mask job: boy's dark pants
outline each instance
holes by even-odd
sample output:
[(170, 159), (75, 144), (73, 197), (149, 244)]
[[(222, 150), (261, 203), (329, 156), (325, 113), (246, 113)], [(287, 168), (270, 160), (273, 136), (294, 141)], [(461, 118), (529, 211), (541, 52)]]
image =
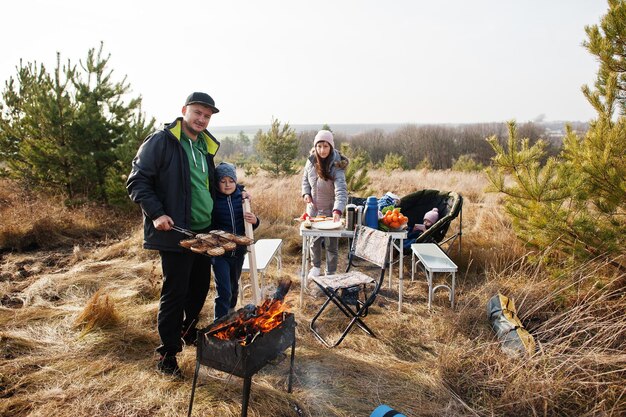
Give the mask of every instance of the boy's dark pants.
[(158, 332), (162, 343), (156, 350), (162, 355), (174, 355), (182, 350), (181, 331), (197, 324), (199, 314), (202, 309), (209, 290), (211, 273), (211, 258), (207, 256), (188, 252), (180, 252), (160, 251), (163, 274), (163, 283), (160, 300), (158, 316)]
[(229, 308), (234, 308), (237, 303), (239, 280), (242, 270), (245, 255), (240, 255), (230, 256), (226, 255), (221, 257), (214, 258), (214, 263), (215, 283), (217, 292), (217, 296), (215, 300), (215, 318), (216, 320), (228, 313)]

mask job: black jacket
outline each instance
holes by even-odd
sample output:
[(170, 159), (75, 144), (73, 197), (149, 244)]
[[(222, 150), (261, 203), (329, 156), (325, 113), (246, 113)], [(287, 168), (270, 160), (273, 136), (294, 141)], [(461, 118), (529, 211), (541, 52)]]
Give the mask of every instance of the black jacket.
[[(239, 235), (245, 235), (245, 230), (242, 201), (242, 195), (243, 187), (239, 184), (236, 189), (231, 195), (226, 195), (218, 191), (214, 200), (214, 206), (212, 216), (212, 229), (222, 230)], [(226, 256), (243, 256), (248, 249), (244, 246), (238, 246), (236, 250), (226, 254)], [(254, 230), (260, 225), (260, 220), (257, 216), (257, 222), (253, 226)]]
[[(189, 160), (180, 142), (182, 127), (182, 118), (178, 118), (170, 124), (148, 136), (140, 147), (132, 163), (132, 169), (127, 181), (127, 189), (131, 200), (140, 205), (144, 215), (144, 248), (171, 251), (183, 251), (177, 244), (185, 236), (175, 231), (157, 231), (151, 221), (165, 214), (171, 217), (177, 226), (189, 229), (191, 215), (191, 190)], [(206, 156), (211, 196), (216, 197), (214, 156), (221, 144), (206, 130), (199, 135), (199, 139), (205, 140), (208, 152)]]

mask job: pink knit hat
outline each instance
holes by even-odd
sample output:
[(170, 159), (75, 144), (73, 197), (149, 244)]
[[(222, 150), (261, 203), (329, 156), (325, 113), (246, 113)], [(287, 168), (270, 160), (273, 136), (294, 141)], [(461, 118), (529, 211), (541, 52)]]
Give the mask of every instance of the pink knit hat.
[(315, 147), (318, 142), (324, 141), (328, 143), (334, 148), (334, 140), (332, 132), (328, 130), (320, 130), (316, 135), (315, 137), (313, 146)]
[(424, 220), (427, 220), (431, 222), (431, 224), (433, 224), (437, 222), (439, 218), (438, 208), (433, 208), (431, 211), (427, 212), (424, 216)]

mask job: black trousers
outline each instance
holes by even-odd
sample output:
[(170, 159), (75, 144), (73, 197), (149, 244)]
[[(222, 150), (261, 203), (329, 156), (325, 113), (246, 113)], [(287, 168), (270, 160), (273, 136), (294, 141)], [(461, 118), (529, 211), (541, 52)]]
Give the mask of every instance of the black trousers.
[(174, 355), (182, 350), (181, 330), (196, 326), (199, 314), (202, 309), (209, 290), (211, 273), (211, 258), (207, 256), (188, 252), (178, 252), (160, 251), (163, 274), (163, 280), (158, 315), (158, 332), (162, 343), (156, 350), (162, 355)]

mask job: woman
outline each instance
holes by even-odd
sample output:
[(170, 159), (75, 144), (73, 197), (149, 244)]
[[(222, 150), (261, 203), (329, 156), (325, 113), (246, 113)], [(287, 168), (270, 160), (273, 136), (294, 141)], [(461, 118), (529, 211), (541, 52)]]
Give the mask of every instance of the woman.
[[(325, 216), (332, 217), (335, 222), (339, 222), (347, 202), (347, 188), (345, 176), (345, 170), (349, 161), (334, 148), (334, 140), (332, 132), (325, 130), (321, 130), (316, 134), (311, 154), (305, 164), (302, 180), (302, 196), (307, 205), (307, 213), (311, 216)], [(338, 238), (325, 238), (324, 243), (326, 251), (326, 275), (331, 275), (336, 273), (338, 257)], [(317, 239), (311, 244), (312, 267), (309, 273), (309, 278), (319, 276), (321, 272), (321, 251), (322, 239)]]

